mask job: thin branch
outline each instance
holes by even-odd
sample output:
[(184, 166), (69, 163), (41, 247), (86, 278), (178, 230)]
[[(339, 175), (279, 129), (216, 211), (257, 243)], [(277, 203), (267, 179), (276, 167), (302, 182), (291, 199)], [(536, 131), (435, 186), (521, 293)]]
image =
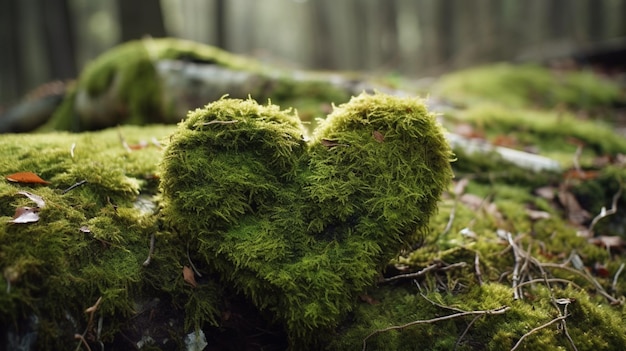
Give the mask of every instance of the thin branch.
[(475, 273), (479, 286), (481, 286), (483, 285), (482, 276), (480, 268), (480, 265), (478, 252), (475, 253), (475, 258), (474, 263)]
[(580, 290), (584, 289), (572, 281), (570, 280), (558, 278), (550, 278), (546, 279), (542, 278), (538, 278), (536, 279), (529, 280), (519, 283), (518, 286), (519, 287), (536, 283), (545, 282), (547, 281), (553, 283), (562, 283), (571, 285), (576, 288)]
[(70, 191), (74, 189), (87, 183), (87, 180), (82, 180), (72, 185), (63, 191), (62, 190), (62, 194), (65, 194)]
[(517, 300), (521, 298), (520, 290), (518, 285), (519, 283), (519, 276), (521, 256), (519, 248), (514, 241), (510, 232), (507, 232), (507, 240), (514, 253), (514, 266), (512, 276), (512, 287), (514, 291), (514, 299)]
[(623, 264), (622, 262), (621, 264), (614, 276), (612, 284), (612, 291), (615, 293), (617, 290), (617, 286), (618, 278), (625, 266), (624, 262)]
[(190, 256), (189, 251), (189, 241), (187, 244), (187, 255), (188, 261), (190, 264), (190, 265), (194, 272), (198, 277), (202, 277), (202, 275), (197, 269), (193, 263)]
[(366, 343), (369, 338), (377, 334), (393, 330), (398, 330), (406, 328), (414, 325), (434, 323), (436, 322), (458, 318), (466, 316), (486, 315), (490, 315), (503, 314), (511, 308), (507, 306), (503, 306), (498, 308), (489, 310), (471, 311), (461, 312), (450, 315), (435, 318), (426, 320), (418, 320), (414, 321), (401, 325), (393, 326), (381, 329), (376, 330), (366, 336), (363, 340), (363, 346), (362, 350), (365, 351), (367, 347)]
[(154, 232), (151, 236), (150, 242), (149, 251), (148, 255), (146, 259), (143, 263), (143, 266), (146, 267), (150, 264), (152, 255), (153, 255), (155, 244), (155, 236)]
[(416, 278), (421, 277), (427, 274), (428, 272), (436, 270), (441, 271), (445, 271), (456, 268), (460, 268), (465, 267), (468, 263), (462, 262), (455, 263), (443, 267), (441, 262), (435, 263), (428, 266), (417, 272), (410, 273), (397, 275), (392, 277), (386, 278), (381, 281), (381, 283), (387, 283), (398, 280), (405, 279), (412, 279)]
[(456, 350), (460, 344), (461, 341), (465, 336), (468, 332), (471, 327), (482, 315), (476, 315), (472, 320), (467, 326), (463, 332), (459, 337), (456, 342), (454, 348), (454, 350)]
[(213, 120), (211, 121), (202, 123), (199, 125), (205, 126), (213, 124), (219, 124), (223, 125), (230, 124), (234, 124), (240, 122), (237, 120), (229, 120), (225, 121), (217, 120)]
[(592, 277), (590, 276), (588, 272), (579, 270), (559, 264), (549, 263), (539, 263), (543, 267), (547, 267), (563, 269), (580, 276), (584, 278), (593, 284), (597, 291), (599, 293), (605, 297), (612, 304), (620, 304), (620, 301), (615, 298), (606, 292), (604, 288)]
[(569, 316), (568, 315), (564, 315), (556, 318), (538, 327), (534, 328), (522, 336), (510, 351), (514, 351), (516, 349), (520, 346), (522, 341), (527, 337), (542, 329), (547, 327), (555, 323), (565, 319)]
[(595, 217), (594, 218), (589, 226), (588, 231), (591, 233), (596, 224), (603, 218), (607, 217), (607, 216), (615, 214), (617, 211), (617, 203), (622, 194), (623, 188), (622, 184), (620, 183), (619, 189), (617, 193), (613, 195), (611, 209), (607, 210), (603, 207), (601, 212)]

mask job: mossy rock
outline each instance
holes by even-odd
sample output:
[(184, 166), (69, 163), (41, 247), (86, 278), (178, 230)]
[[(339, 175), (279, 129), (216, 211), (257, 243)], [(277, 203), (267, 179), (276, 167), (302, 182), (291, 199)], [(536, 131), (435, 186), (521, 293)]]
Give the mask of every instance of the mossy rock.
[(305, 131), (296, 115), (272, 105), (262, 106), (251, 100), (221, 100), (193, 112), (172, 136), (161, 166), (164, 220), (179, 232), (206, 269), (219, 272), (223, 279), (251, 299), (260, 310), (267, 311), (285, 325), (292, 345), (307, 346), (320, 341), (321, 330), (333, 330), (353, 307), (358, 294), (375, 282), (379, 271), (404, 247), (408, 247), (427, 230), (430, 216), (436, 212), (438, 198), (451, 180), (450, 151), (439, 126), (420, 100), (375, 94), (359, 96), (340, 106), (318, 128), (310, 141), (304, 140)]
[(195, 42), (172, 38), (154, 39), (149, 38), (124, 43), (111, 49), (89, 63), (82, 72), (76, 83), (70, 86), (62, 103), (55, 111), (51, 119), (39, 129), (44, 131), (59, 130), (80, 131), (101, 129), (122, 124), (142, 125), (160, 123), (177, 123), (183, 119), (188, 110), (200, 107), (225, 95), (237, 98), (253, 97), (261, 102), (271, 98), (274, 102), (298, 108), (314, 117), (320, 117), (321, 103), (343, 103), (351, 97), (347, 89), (331, 82), (322, 75), (318, 78), (313, 74), (306, 74), (306, 78), (299, 78), (289, 72), (270, 67), (248, 58)]

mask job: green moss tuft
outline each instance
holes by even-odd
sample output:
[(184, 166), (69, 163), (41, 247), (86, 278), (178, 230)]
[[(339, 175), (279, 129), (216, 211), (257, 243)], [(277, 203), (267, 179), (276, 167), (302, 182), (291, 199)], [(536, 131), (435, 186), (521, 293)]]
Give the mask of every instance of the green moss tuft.
[(451, 178), (450, 162), (451, 155), (441, 129), (420, 100), (395, 98), (377, 94), (360, 96), (338, 107), (316, 131), (312, 140), (307, 143), (303, 138), (304, 130), (296, 116), (273, 105), (261, 106), (251, 100), (223, 99), (191, 113), (172, 137), (162, 164), (162, 188), (165, 200), (163, 212), (166, 221), (177, 229), (195, 252), (204, 258), (203, 264), (216, 271), (255, 303), (260, 309), (270, 311), (286, 328), (293, 346), (319, 341), (320, 330), (331, 330), (351, 308), (357, 295), (373, 283), (378, 271), (403, 247), (427, 230), (428, 218), (435, 213), (439, 196)]

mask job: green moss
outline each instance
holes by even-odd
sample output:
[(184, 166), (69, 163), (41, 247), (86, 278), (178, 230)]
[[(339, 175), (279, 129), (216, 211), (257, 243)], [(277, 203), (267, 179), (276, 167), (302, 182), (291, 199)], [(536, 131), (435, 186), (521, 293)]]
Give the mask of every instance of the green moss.
[(487, 139), (494, 140), (504, 135), (515, 139), (518, 149), (531, 148), (535, 149), (543, 155), (553, 158), (566, 166), (572, 164), (578, 143), (583, 143), (585, 152), (578, 161), (583, 165), (591, 165), (595, 156), (601, 155), (622, 153), (626, 152), (626, 141), (622, 136), (615, 134), (611, 126), (607, 123), (595, 120), (582, 120), (567, 112), (520, 109), (512, 109), (505, 106), (491, 103), (478, 103), (468, 108), (447, 115), (450, 123), (469, 123), (479, 131), (485, 131)]
[(509, 107), (518, 108), (534, 106), (552, 108), (562, 105), (575, 109), (584, 109), (588, 110), (607, 106), (620, 101), (624, 101), (624, 96), (619, 86), (590, 72), (553, 72), (546, 68), (535, 65), (522, 65), (500, 64), (469, 69), (452, 74), (445, 75), (434, 85), (432, 93), (445, 98), (457, 104), (470, 105), (479, 102), (489, 101), (496, 102)]
[(304, 130), (296, 116), (273, 105), (261, 106), (252, 100), (220, 100), (191, 113), (173, 136), (162, 163), (162, 188), (165, 199), (164, 216), (203, 259), (205, 265), (217, 271), (262, 310), (267, 310), (285, 325), (293, 347), (319, 341), (320, 331), (334, 328), (351, 308), (358, 293), (373, 284), (377, 273), (400, 249), (413, 241), (416, 235), (427, 230), (428, 218), (435, 213), (437, 200), (450, 179), (450, 151), (434, 118), (419, 100), (394, 98), (377, 94), (360, 96), (338, 107), (316, 131), (310, 143), (303, 140)]
[[(0, 183), (1, 222), (0, 231), (0, 267), (6, 278), (0, 280), (0, 314), (4, 331), (19, 324), (31, 315), (37, 316), (37, 349), (67, 349), (69, 345), (76, 344), (74, 333), (82, 334), (87, 326), (88, 315), (84, 311), (102, 297), (102, 301), (96, 313), (96, 318), (103, 317), (102, 340), (110, 342), (136, 312), (135, 304), (150, 288), (148, 281), (160, 287), (155, 296), (163, 295), (162, 288), (176, 283), (158, 274), (175, 269), (178, 276), (182, 267), (175, 256), (163, 257), (157, 254), (153, 259), (160, 266), (159, 271), (152, 271), (152, 267), (143, 267), (142, 262), (147, 258), (150, 235), (158, 231), (156, 219), (134, 208), (138, 193), (156, 195), (156, 183), (146, 180), (146, 176), (154, 177), (161, 151), (154, 146), (128, 153), (122, 145), (118, 133), (122, 134), (131, 145), (142, 139), (161, 138), (172, 131), (172, 127), (151, 127), (142, 129), (127, 127), (98, 133), (68, 134), (4, 135), (0, 141), (0, 149), (8, 151), (0, 161), (0, 172), (4, 176), (17, 172), (32, 171), (49, 181), (50, 185), (41, 186), (7, 182), (4, 178)], [(45, 200), (45, 207), (40, 209), (40, 221), (30, 224), (7, 224), (17, 206), (35, 206), (31, 201), (16, 193), (23, 190), (37, 194)], [(88, 181), (84, 184), (64, 194), (63, 189), (83, 180)]]

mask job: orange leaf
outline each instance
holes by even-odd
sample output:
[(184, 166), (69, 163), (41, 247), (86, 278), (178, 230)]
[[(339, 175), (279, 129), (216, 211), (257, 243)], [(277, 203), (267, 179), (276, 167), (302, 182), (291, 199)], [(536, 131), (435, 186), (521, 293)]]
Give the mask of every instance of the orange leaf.
[(195, 288), (197, 285), (194, 274), (193, 270), (189, 267), (188, 266), (184, 266), (183, 269), (183, 273), (184, 281), (188, 283), (193, 287)]
[(380, 132), (375, 130), (375, 131), (372, 132), (372, 137), (373, 135), (374, 139), (380, 143), (384, 142), (384, 135)]
[(47, 184), (50, 184), (50, 182), (44, 180), (34, 173), (30, 172), (19, 172), (7, 176), (5, 177), (8, 181), (22, 183)]

